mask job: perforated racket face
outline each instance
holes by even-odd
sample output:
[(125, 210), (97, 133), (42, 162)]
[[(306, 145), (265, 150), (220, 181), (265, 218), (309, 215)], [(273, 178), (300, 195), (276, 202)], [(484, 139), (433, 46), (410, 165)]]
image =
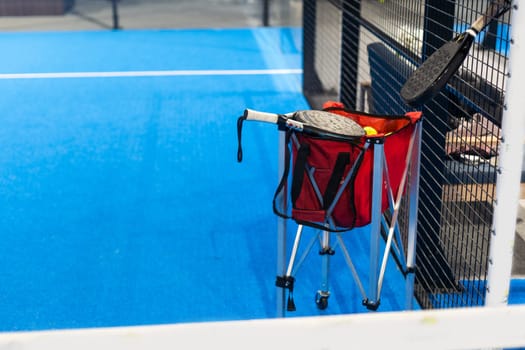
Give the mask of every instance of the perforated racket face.
[(293, 119), (303, 123), (311, 128), (314, 128), (320, 134), (334, 137), (351, 138), (360, 137), (365, 135), (364, 129), (352, 119), (328, 112), (312, 110), (300, 111), (295, 113)]
[(473, 40), (472, 36), (464, 34), (453, 41), (447, 43), (435, 52), (417, 69), (412, 74), (402, 87), (400, 94), (404, 101), (408, 104), (415, 107), (425, 102), (433, 97), (444, 87), (447, 82), (459, 67), (468, 53)]

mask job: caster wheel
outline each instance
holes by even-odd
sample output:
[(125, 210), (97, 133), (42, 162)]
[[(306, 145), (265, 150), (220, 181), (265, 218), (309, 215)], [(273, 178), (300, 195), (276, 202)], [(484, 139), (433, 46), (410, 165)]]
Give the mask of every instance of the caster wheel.
[(317, 292), (315, 301), (318, 309), (323, 310), (324, 310), (327, 308), (328, 304), (328, 297), (327, 295), (323, 295)]

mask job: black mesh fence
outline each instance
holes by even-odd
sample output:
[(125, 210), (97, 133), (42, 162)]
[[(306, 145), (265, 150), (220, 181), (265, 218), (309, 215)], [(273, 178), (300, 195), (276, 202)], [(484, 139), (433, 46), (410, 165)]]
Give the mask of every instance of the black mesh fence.
[(304, 50), (304, 77), (303, 84), (305, 93), (311, 105), (320, 105), (326, 100), (330, 99), (334, 100), (339, 99), (340, 93), (341, 52), (342, 4), (341, 0), (325, 0), (321, 1), (311, 0), (305, 0), (303, 12)]
[[(509, 14), (492, 22), (478, 37), (465, 62), (446, 88), (433, 100), (425, 104), (421, 167), (416, 280), (416, 296), (423, 308), (437, 308), (480, 305), (484, 303), (486, 278), (498, 157), (497, 153), (503, 106), (509, 38)], [(347, 0), (343, 1), (319, 0), (304, 0), (304, 90), (313, 108), (320, 108), (325, 99), (338, 99), (350, 108), (380, 114), (402, 114), (412, 109), (402, 101), (399, 92), (410, 73), (439, 47), (466, 29), (487, 7), (489, 1), (477, 0), (428, 0), (424, 1), (408, 0)]]

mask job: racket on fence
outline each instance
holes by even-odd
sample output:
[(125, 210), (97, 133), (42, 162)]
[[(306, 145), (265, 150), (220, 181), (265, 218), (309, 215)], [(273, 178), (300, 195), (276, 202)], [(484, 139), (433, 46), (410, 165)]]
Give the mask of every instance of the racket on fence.
[(492, 20), (498, 18), (510, 9), (511, 1), (507, 0), (497, 0), (491, 2), (484, 14), (477, 18), (470, 28), (457, 36), (452, 40), (441, 47), (425, 60), (422, 65), (413, 72), (402, 87), (400, 94), (405, 103), (413, 107), (417, 107), (434, 97), (446, 84), (457, 71), (467, 56), (476, 37)]
[(315, 110), (298, 111), (284, 115), (257, 111), (249, 109), (246, 109), (243, 116), (239, 118), (237, 126), (239, 147), (238, 152), (238, 161), (242, 161), (241, 134), (242, 124), (244, 120), (249, 120), (260, 121), (275, 124), (282, 128), (291, 129), (296, 131), (314, 136), (334, 139), (346, 141), (353, 141), (365, 135), (364, 129), (357, 123), (349, 118), (328, 112)]

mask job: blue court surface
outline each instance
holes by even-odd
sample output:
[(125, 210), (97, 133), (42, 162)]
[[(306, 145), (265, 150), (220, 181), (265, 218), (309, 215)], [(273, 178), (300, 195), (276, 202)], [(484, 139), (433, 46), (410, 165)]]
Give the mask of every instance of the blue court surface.
[[(301, 92), (301, 32), (293, 28), (258, 29), (27, 33), (1, 34), (0, 87), (2, 91), (0, 141), (0, 260), (0, 331), (34, 330), (276, 318), (276, 220), (271, 203), (278, 180), (278, 133), (272, 124), (245, 123), (243, 138), (244, 162), (237, 163), (236, 119), (246, 107), (280, 113), (309, 108)], [(296, 276), (295, 300), (298, 310), (293, 316), (342, 314), (366, 311), (340, 253), (333, 257), (330, 305), (324, 312), (317, 309), (313, 301), (320, 282), (320, 259), (314, 252)], [(393, 262), (388, 265), (380, 311), (404, 309), (404, 283)], [(367, 273), (368, 230), (362, 227), (344, 235), (359, 272)]]

